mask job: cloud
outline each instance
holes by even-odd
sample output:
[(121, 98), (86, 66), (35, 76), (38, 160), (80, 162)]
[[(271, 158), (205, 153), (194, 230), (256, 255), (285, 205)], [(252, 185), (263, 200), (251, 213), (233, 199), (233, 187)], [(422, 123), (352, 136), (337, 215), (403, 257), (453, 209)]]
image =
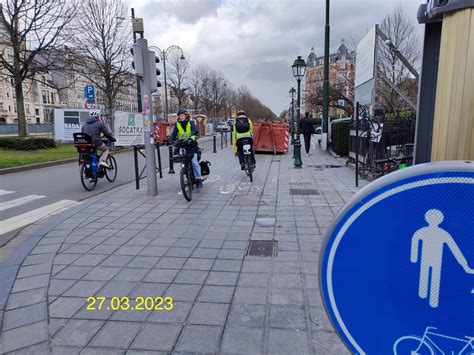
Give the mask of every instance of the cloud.
[[(189, 54), (193, 64), (205, 63), (223, 72), (235, 86), (246, 85), (263, 103), (267, 105), (277, 114), (288, 105), (288, 89), (296, 84), (291, 72), (291, 66), (296, 56), (301, 55), (306, 59), (312, 46), (319, 56), (323, 54), (325, 21), (325, 0), (196, 0), (164, 1), (126, 0), (129, 6), (134, 6), (136, 17), (144, 17), (145, 35), (150, 43), (164, 49), (171, 45), (179, 45)], [(390, 1), (370, 0), (351, 1), (331, 0), (331, 52), (336, 51), (343, 38), (349, 46), (354, 46), (375, 23), (380, 23), (385, 16), (398, 2), (415, 23), (417, 9), (422, 0), (394, 0)]]

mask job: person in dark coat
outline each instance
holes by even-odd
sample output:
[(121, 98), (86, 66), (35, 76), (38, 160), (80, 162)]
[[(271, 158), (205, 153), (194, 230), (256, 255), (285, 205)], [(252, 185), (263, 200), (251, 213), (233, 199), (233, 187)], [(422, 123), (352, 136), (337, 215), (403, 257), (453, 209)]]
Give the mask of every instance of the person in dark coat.
[(314, 132), (314, 129), (312, 120), (310, 117), (309, 112), (305, 112), (305, 117), (301, 119), (300, 124), (300, 131), (303, 135), (305, 144), (306, 156), (309, 156), (311, 137)]

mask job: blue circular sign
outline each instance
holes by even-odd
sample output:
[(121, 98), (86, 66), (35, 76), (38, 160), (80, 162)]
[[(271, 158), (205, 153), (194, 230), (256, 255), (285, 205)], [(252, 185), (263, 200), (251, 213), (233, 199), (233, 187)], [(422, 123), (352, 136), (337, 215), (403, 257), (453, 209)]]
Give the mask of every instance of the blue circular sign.
[(351, 351), (360, 354), (474, 354), (474, 164), (467, 162), (443, 162), (426, 164), (398, 171), (372, 183), (358, 193), (340, 212), (326, 233), (325, 244), (321, 252), (320, 277), (321, 291), (327, 312), (338, 333)]

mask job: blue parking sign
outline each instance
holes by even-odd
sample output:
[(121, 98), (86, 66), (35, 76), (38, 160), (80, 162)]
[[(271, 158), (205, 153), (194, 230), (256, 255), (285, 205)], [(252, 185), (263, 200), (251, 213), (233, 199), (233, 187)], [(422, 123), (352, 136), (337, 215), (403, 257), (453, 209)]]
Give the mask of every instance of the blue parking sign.
[(92, 85), (88, 85), (84, 87), (84, 96), (88, 104), (95, 104), (95, 95), (94, 86)]
[(474, 354), (474, 162), (439, 162), (420, 165), (392, 173), (370, 184), (353, 197), (337, 216), (328, 230), (321, 253), (320, 276), (321, 294), (328, 314), (336, 330), (351, 351), (358, 354), (391, 354), (400, 355), (423, 354)]

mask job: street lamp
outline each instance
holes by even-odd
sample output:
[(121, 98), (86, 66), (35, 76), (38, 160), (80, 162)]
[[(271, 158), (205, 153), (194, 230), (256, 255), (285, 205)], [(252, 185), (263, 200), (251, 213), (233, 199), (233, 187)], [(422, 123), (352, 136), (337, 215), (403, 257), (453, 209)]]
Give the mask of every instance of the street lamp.
[(180, 47), (176, 45), (171, 45), (165, 50), (161, 50), (159, 47), (155, 46), (151, 46), (149, 47), (150, 49), (158, 51), (159, 54), (163, 63), (164, 78), (165, 94), (165, 107), (164, 118), (167, 122), (168, 118), (168, 97), (167, 92), (168, 88), (167, 86), (166, 65), (166, 59), (170, 52), (174, 50), (177, 50), (181, 52), (180, 60), (185, 60), (184, 53), (184, 52), (181, 47)]
[(292, 67), (294, 77), (297, 79), (297, 125), (296, 138), (294, 144), (294, 168), (301, 168), (303, 164), (301, 158), (301, 151), (300, 128), (300, 105), (301, 79), (305, 76), (306, 68), (306, 64), (304, 60), (301, 56), (298, 56), (294, 63)]
[(323, 149), (327, 149), (328, 124), (329, 114), (329, 67), (330, 27), (330, 0), (326, 0), (326, 20), (325, 29), (324, 62), (324, 70), (323, 93), (323, 114), (322, 131)]
[(294, 87), (292, 87), (289, 92), (289, 95), (292, 100), (291, 103), (291, 142), (292, 146), (294, 144), (295, 130), (295, 125), (294, 106), (294, 101), (296, 93), (296, 91)]

